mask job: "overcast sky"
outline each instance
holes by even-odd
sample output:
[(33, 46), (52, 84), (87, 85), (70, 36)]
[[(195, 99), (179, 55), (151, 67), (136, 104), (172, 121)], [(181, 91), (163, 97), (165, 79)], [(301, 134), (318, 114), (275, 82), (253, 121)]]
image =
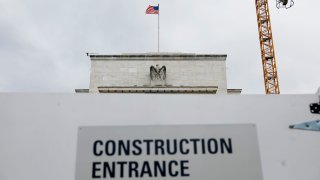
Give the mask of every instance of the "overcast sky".
[[(148, 5), (160, 4), (160, 52), (174, 52), (220, 54), (227, 54), (227, 66), (228, 88), (242, 88), (244, 94), (264, 94), (264, 88), (254, 0), (157, 0), (0, 0), (0, 92), (74, 92), (74, 88), (89, 88), (90, 62), (85, 52), (104, 54), (138, 53), (153, 52), (157, 51), (157, 15), (145, 15), (145, 10)], [(269, 2), (279, 78), (281, 94), (304, 93), (314, 93), (320, 85), (319, 62), (320, 23), (318, 10), (320, 2), (315, 0), (295, 0), (295, 5), (289, 10), (282, 9), (278, 10), (275, 6), (275, 0)]]

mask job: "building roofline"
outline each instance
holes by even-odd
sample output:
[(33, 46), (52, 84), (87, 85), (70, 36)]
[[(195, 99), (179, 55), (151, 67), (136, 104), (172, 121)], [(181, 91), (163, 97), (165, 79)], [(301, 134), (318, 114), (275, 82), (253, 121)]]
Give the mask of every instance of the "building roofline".
[(140, 54), (126, 54), (112, 55), (88, 54), (91, 60), (221, 60), (225, 61), (227, 56), (226, 54), (203, 54), (183, 53), (142, 53)]

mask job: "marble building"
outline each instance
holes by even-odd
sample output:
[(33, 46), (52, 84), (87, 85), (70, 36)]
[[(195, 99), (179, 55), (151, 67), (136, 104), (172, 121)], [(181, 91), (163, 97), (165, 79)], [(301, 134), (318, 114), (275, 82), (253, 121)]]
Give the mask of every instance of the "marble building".
[(212, 94), (241, 94), (241, 89), (227, 89), (226, 64), (227, 54), (202, 54), (180, 53), (146, 53), (144, 54), (131, 54), (109, 55), (105, 55), (89, 54), (91, 62), (90, 83), (89, 89), (76, 89), (77, 93), (85, 92), (94, 93), (189, 93)]

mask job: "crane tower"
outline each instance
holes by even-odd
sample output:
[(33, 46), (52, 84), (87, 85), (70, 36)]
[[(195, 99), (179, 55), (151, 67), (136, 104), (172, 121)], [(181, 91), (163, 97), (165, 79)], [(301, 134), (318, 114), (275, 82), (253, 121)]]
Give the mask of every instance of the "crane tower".
[[(256, 6), (256, 10), (258, 26), (260, 45), (262, 62), (263, 66), (264, 81), (265, 85), (265, 90), (266, 94), (280, 94), (277, 69), (276, 65), (276, 61), (274, 51), (274, 46), (270, 18), (268, 3), (268, 0), (255, 0)], [(285, 8), (290, 8), (293, 4), (292, 0), (288, 4), (288, 0), (277, 0), (277, 7), (280, 8), (284, 7)]]

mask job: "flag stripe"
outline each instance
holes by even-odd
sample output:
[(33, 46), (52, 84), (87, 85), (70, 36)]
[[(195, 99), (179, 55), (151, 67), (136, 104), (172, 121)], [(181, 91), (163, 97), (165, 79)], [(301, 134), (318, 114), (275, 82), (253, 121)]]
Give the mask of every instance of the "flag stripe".
[(159, 6), (152, 6), (148, 5), (150, 6), (146, 9), (146, 14), (159, 14)]

